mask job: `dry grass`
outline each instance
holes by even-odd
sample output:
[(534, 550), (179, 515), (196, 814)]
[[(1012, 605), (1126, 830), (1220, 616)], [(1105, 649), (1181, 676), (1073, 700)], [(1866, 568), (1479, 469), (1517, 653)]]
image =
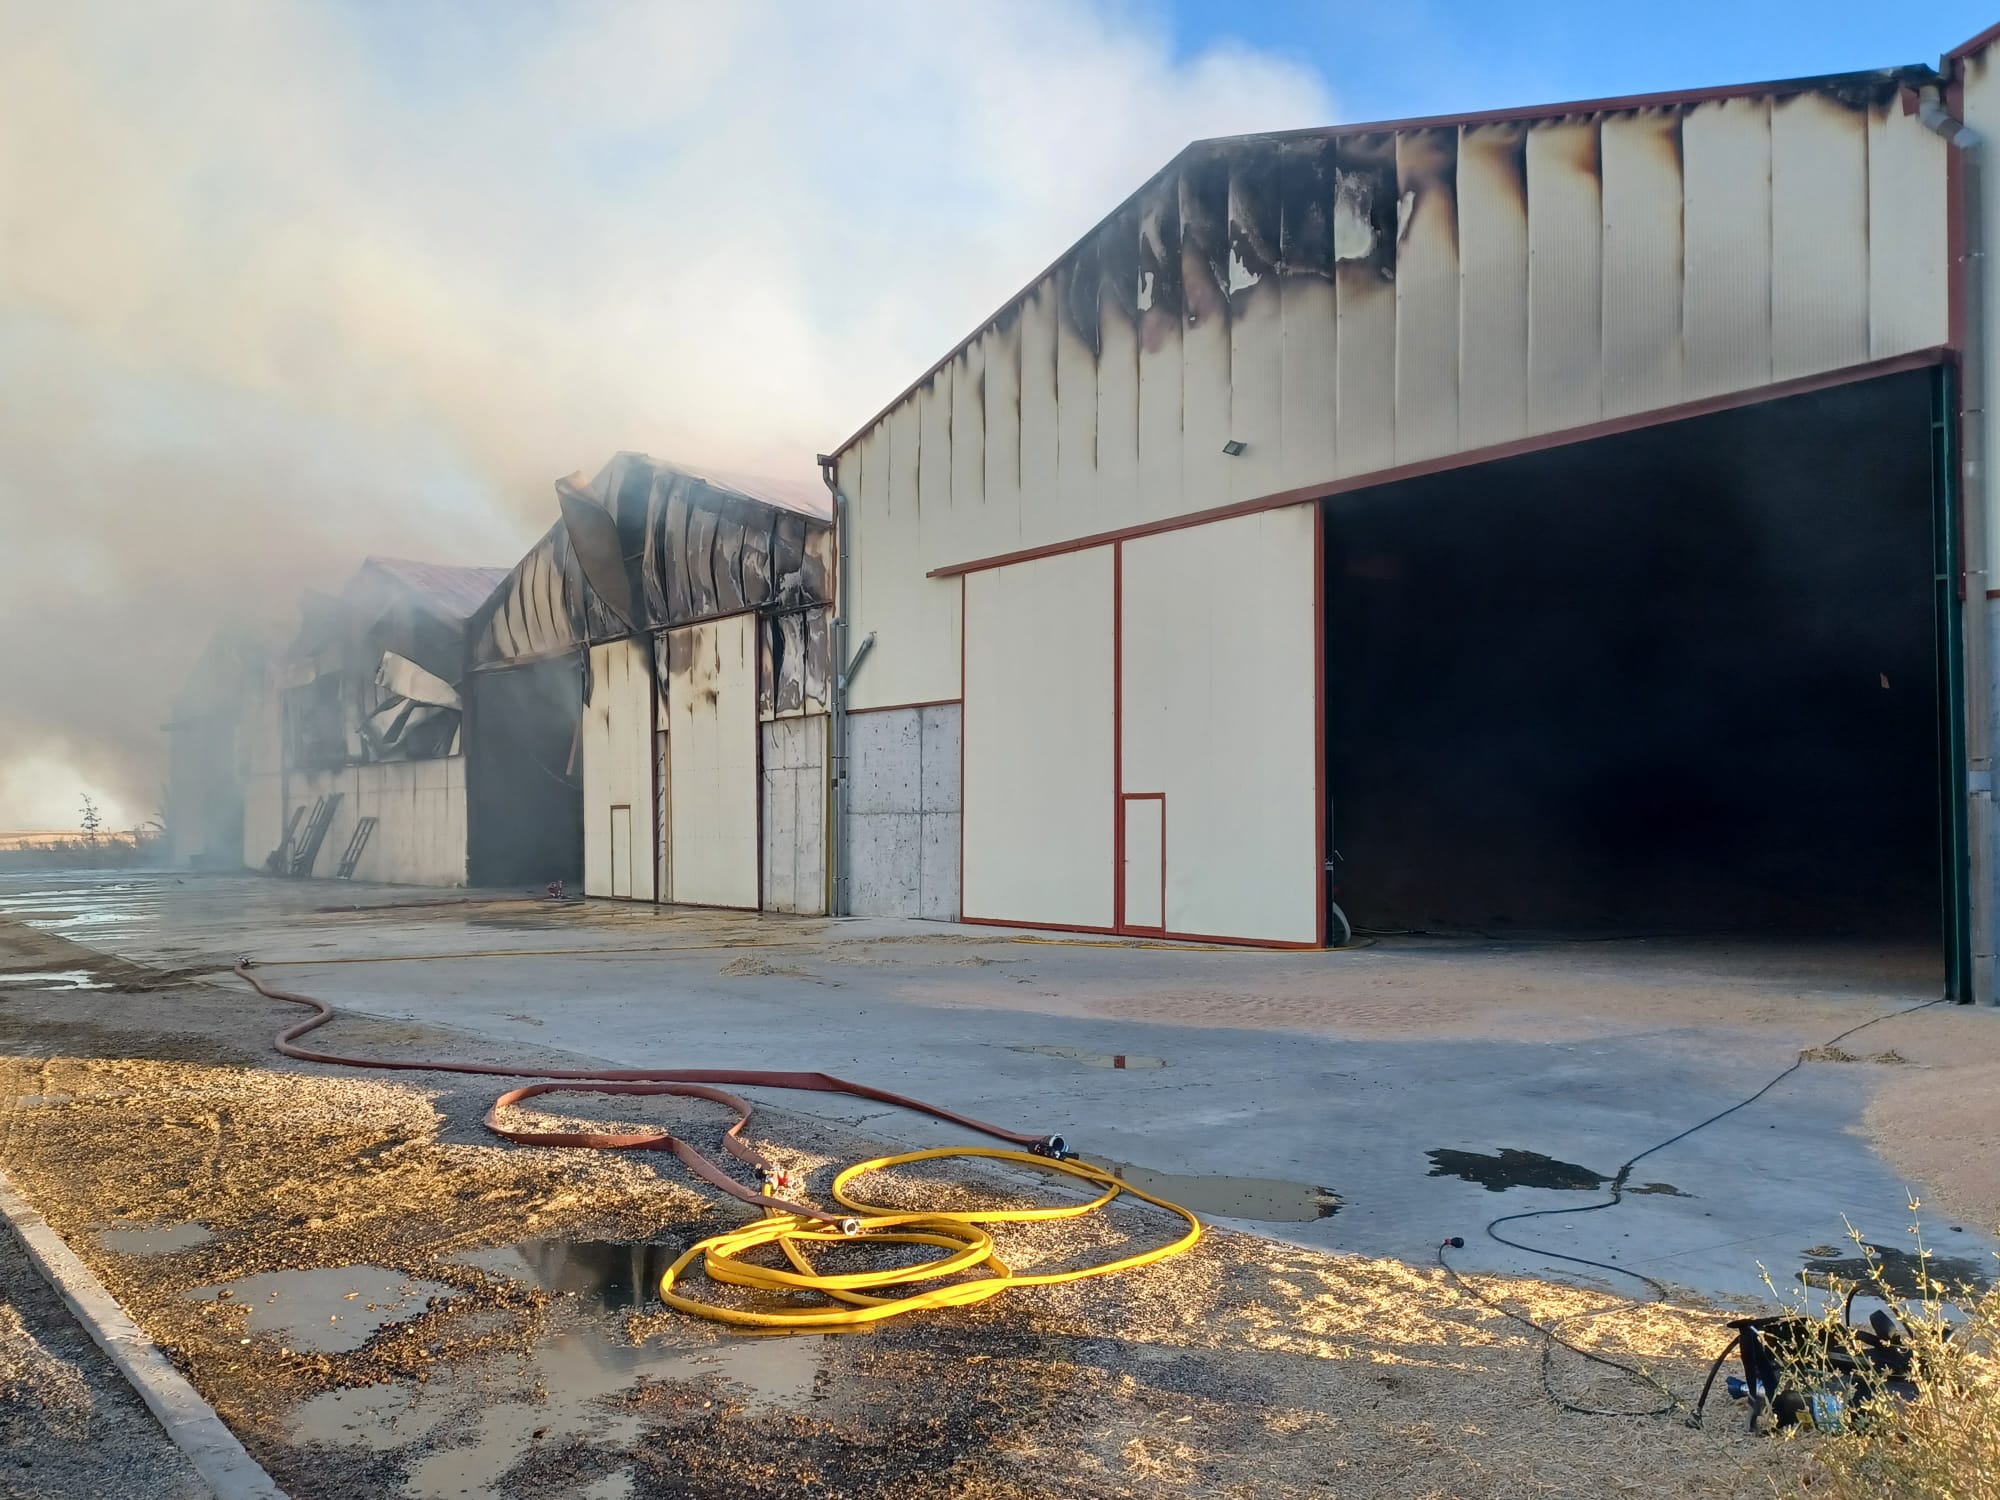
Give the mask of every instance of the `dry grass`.
[[(1851, 1236), (1872, 1269), (1858, 1290), (1887, 1304), (1914, 1356), (1914, 1398), (1886, 1390), (1851, 1406), (1845, 1431), (1813, 1441), (1811, 1459), (1789, 1492), (1801, 1500), (2000, 1500), (2000, 1287), (1981, 1293), (1920, 1273), (1915, 1295), (1898, 1294), (1878, 1259), (1857, 1233)], [(1866, 1357), (1837, 1303), (1817, 1316), (1829, 1340), (1858, 1357)], [(1798, 1382), (1809, 1389), (1813, 1382), (1808, 1374)], [(1928, 1252), (1918, 1250), (1919, 1260), (1928, 1264)], [(1911, 1228), (1921, 1245), (1920, 1227)]]

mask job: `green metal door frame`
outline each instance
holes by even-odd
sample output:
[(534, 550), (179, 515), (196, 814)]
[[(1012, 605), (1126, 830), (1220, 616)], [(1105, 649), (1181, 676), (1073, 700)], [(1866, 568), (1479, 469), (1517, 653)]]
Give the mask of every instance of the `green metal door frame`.
[(1931, 434), (1934, 621), (1936, 646), (1939, 774), (1940, 886), (1946, 998), (1969, 1003), (1973, 996), (1967, 793), (1966, 713), (1962, 533), (1959, 512), (1961, 492), (1957, 435), (1958, 411), (1957, 371), (1942, 364), (1933, 373)]

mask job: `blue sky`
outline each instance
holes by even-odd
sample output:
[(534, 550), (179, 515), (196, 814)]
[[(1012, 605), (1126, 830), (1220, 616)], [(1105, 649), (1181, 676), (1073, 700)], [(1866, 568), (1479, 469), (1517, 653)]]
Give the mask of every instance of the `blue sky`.
[(1290, 56), (1326, 77), (1347, 120), (1406, 117), (1848, 71), (1911, 63), (1936, 64), (1940, 54), (2000, 19), (2000, 6), (1989, 0), (1934, 0), (1917, 6), (1872, 0), (1682, 0), (1674, 5), (1574, 0), (1406, 0), (1361, 4), (1335, 0), (1263, 0), (1251, 6), (1224, 0), (1159, 0), (1185, 53), (1230, 40)]

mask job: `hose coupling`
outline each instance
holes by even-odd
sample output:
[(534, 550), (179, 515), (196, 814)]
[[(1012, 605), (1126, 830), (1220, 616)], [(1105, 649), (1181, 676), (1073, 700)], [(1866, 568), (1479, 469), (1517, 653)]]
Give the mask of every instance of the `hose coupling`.
[(859, 1219), (854, 1217), (846, 1217), (839, 1221), (838, 1228), (843, 1235), (849, 1237), (857, 1237), (861, 1232), (861, 1223)]
[(246, 969), (257, 967), (259, 962), (251, 955), (241, 955), (237, 960), (236, 967)]
[(1058, 1161), (1073, 1159), (1074, 1154), (1067, 1149), (1064, 1137), (1057, 1135), (1052, 1135), (1030, 1147), (1032, 1154)]
[(798, 1180), (788, 1169), (765, 1167), (759, 1170), (765, 1192), (773, 1194), (790, 1190), (799, 1186)]

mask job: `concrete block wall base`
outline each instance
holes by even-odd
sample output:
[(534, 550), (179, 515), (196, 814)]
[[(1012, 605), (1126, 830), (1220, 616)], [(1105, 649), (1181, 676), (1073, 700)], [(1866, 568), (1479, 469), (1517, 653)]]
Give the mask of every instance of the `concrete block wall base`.
[(285, 1500), (284, 1494), (189, 1383), (143, 1333), (84, 1264), (17, 1191), (4, 1172), (0, 1170), (0, 1209), (34, 1265), (140, 1396), (169, 1437), (185, 1455), (218, 1500)]
[(926, 707), (853, 713), (848, 722), (852, 787), (848, 808), (848, 847), (851, 912), (855, 915), (957, 920), (959, 907), (960, 709), (956, 703)]

